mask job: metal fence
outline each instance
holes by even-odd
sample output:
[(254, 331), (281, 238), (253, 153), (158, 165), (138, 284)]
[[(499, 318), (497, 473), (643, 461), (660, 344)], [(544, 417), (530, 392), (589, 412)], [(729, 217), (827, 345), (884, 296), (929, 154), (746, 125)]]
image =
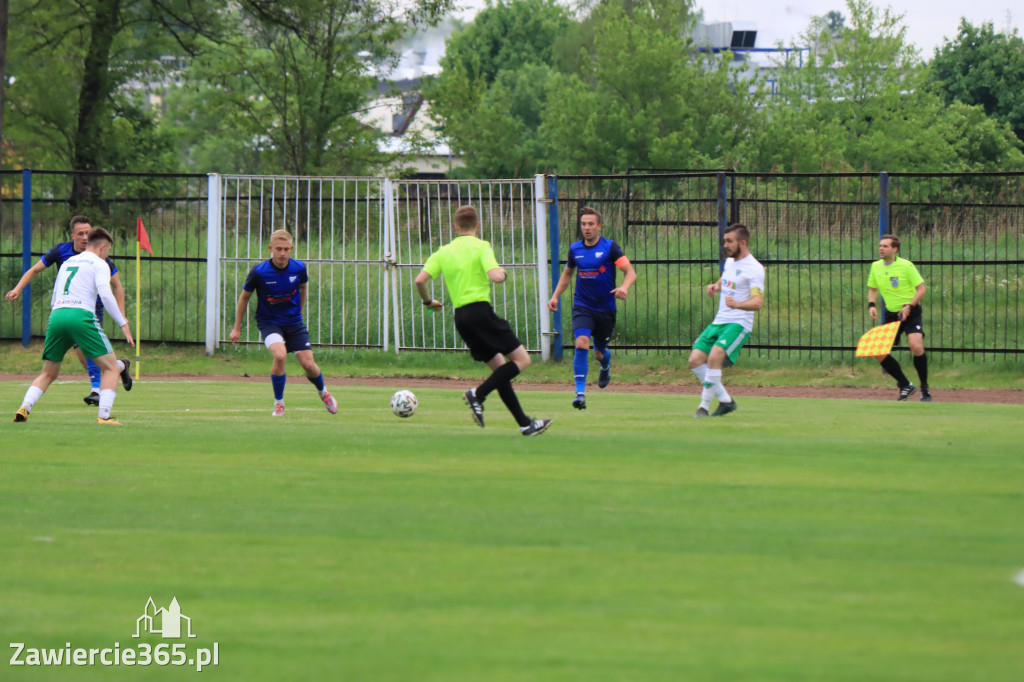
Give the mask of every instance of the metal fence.
[[(332, 178), (244, 176), (219, 176), (216, 192), (220, 207), (211, 231), (220, 231), (216, 294), (218, 309), (211, 313), (215, 335), (207, 340), (210, 350), (227, 339), (246, 274), (253, 265), (268, 258), (269, 235), (276, 229), (288, 229), (295, 242), (294, 257), (307, 263), (310, 274), (306, 320), (313, 344), (409, 350), (465, 350), (455, 331), (450, 313), (433, 313), (422, 306), (413, 282), (429, 254), (456, 237), (452, 216), (460, 205), (471, 203), (477, 206), (482, 217), (481, 237), (490, 242), (509, 275), (505, 283), (491, 287), (495, 310), (509, 321), (528, 350), (541, 351), (542, 329), (548, 318), (538, 307), (540, 280), (547, 281), (538, 252), (535, 181), (507, 180), (459, 182), (429, 181), (395, 181), (385, 178)], [(257, 343), (261, 340), (249, 313), (242, 325), (242, 343)], [(432, 284), (436, 299), (446, 300), (442, 278)]]
[[(95, 174), (96, 206), (72, 206), (73, 172), (7, 171), (0, 173), (0, 287), (5, 293), (48, 248), (66, 239), (70, 215), (84, 212), (115, 235), (114, 254), (131, 309), (141, 309), (143, 341), (205, 343), (211, 350), (227, 338), (241, 285), (251, 265), (268, 257), (267, 237), (278, 226), (292, 231), (297, 255), (311, 270), (309, 327), (315, 344), (433, 350), (462, 349), (448, 315), (425, 312), (411, 282), (429, 253), (453, 237), (452, 211), (469, 202), (481, 208), (483, 231), (511, 277), (492, 291), (497, 312), (510, 320), (529, 350), (544, 352), (553, 334), (555, 354), (572, 345), (569, 315), (549, 315), (543, 305), (560, 272), (569, 242), (579, 239), (578, 209), (591, 204), (605, 215), (605, 236), (618, 240), (638, 270), (638, 283), (621, 307), (613, 346), (632, 351), (666, 350), (684, 352), (715, 314), (715, 302), (704, 295), (704, 286), (719, 277), (721, 231), (730, 222), (744, 222), (752, 229), (751, 252), (767, 267), (767, 306), (758, 313), (748, 352), (767, 356), (846, 357), (870, 322), (866, 310), (866, 275), (881, 233), (893, 232), (903, 240), (901, 255), (916, 262), (926, 281), (925, 316), (926, 344), (932, 354), (1024, 358), (1024, 252), (1024, 174), (820, 174), (660, 173), (475, 181), (396, 181), (383, 178), (317, 178), (178, 175)], [(25, 304), (0, 304), (0, 339), (40, 337), (45, 333), (53, 268), (36, 278)], [(134, 226), (138, 216), (144, 219), (156, 255), (142, 254), (141, 297), (136, 301)], [(256, 331), (246, 327), (243, 339), (258, 343)]]
[[(76, 214), (89, 215), (94, 225), (108, 228), (115, 240), (111, 253), (125, 291), (131, 326), (144, 341), (204, 342), (206, 261), (207, 175), (164, 175), (117, 173), (79, 173), (52, 171), (1, 171), (0, 180), (0, 288), (4, 294), (16, 284), (22, 273), (54, 245), (69, 240), (69, 219)], [(35, 278), (16, 304), (0, 301), (0, 339), (23, 339), (45, 336), (50, 297), (56, 269), (51, 267)], [(75, 205), (71, 199), (76, 177), (90, 176), (90, 184), (100, 193), (95, 205)], [(141, 216), (151, 240), (154, 256), (143, 252), (139, 280), (135, 269), (136, 223)], [(135, 309), (141, 310), (141, 329), (135, 330)], [(108, 333), (115, 331), (108, 315), (104, 323)], [(136, 283), (140, 284), (141, 300), (136, 300)]]
[[(720, 233), (728, 223), (742, 222), (752, 229), (750, 250), (766, 268), (766, 307), (758, 312), (747, 352), (775, 357), (813, 354), (819, 357), (849, 355), (859, 336), (872, 325), (866, 311), (866, 277), (882, 233), (893, 232), (902, 239), (901, 255), (915, 262), (926, 281), (925, 316), (926, 345), (931, 353), (1022, 357), (1024, 333), (1024, 252), (1024, 174), (765, 174), (721, 173), (656, 173), (615, 176), (560, 176), (549, 191), (557, 200), (556, 219), (562, 264), (568, 243), (579, 239), (578, 209), (587, 204), (604, 213), (605, 236), (618, 240), (638, 270), (638, 281), (629, 299), (622, 305), (614, 345), (626, 349), (686, 349), (715, 315), (716, 302), (704, 296), (704, 286), (717, 279), (721, 260)], [(564, 347), (572, 345), (568, 318), (555, 321)]]

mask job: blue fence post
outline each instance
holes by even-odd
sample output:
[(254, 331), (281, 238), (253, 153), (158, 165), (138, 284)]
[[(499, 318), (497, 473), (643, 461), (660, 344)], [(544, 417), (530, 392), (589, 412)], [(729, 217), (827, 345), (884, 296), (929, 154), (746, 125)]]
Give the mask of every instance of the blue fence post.
[[(560, 277), (560, 253), (558, 207), (558, 195), (557, 176), (548, 176), (549, 222), (549, 253), (551, 273), (551, 280), (552, 292)], [(561, 361), (563, 356), (562, 326), (561, 303), (552, 315), (552, 356), (555, 361)]]
[[(32, 204), (31, 200), (32, 188), (32, 177), (30, 169), (23, 169), (22, 174), (22, 272), (26, 272), (32, 267), (31, 256), (32, 226)], [(22, 299), (22, 345), (27, 347), (30, 343), (31, 333), (31, 284), (27, 284), (21, 295)]]
[(719, 246), (719, 260), (720, 272), (724, 271), (724, 263), (726, 259), (723, 248), (725, 231), (728, 227), (728, 203), (726, 175), (723, 171), (717, 174), (717, 218), (719, 234), (718, 244)]
[(887, 172), (881, 172), (879, 175), (879, 234), (880, 238), (884, 235), (889, 233), (889, 176)]

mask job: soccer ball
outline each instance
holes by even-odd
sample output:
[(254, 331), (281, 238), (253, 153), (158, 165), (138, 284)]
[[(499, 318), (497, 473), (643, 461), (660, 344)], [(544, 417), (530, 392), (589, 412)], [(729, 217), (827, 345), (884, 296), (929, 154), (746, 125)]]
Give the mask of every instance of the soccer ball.
[(393, 413), (399, 417), (404, 418), (410, 417), (416, 412), (418, 405), (417, 397), (410, 390), (398, 390), (391, 398), (390, 403), (390, 407)]

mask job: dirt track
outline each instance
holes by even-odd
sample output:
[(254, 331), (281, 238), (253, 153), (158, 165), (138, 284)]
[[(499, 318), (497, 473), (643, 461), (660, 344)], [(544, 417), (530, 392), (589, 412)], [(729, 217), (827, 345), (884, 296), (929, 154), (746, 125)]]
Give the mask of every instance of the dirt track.
[[(730, 392), (738, 396), (793, 398), (883, 400), (895, 400), (897, 393), (896, 388), (785, 387), (729, 386)], [(386, 378), (362, 377), (326, 379), (326, 383), (331, 386), (360, 385), (414, 388), (421, 387), (463, 389), (477, 385), (479, 381), (436, 378)], [(998, 404), (1024, 404), (1024, 391), (1012, 389), (932, 389), (935, 402), (993, 403)], [(610, 393), (637, 393), (699, 395), (698, 386), (689, 384), (681, 385), (613, 383), (605, 390)], [(182, 375), (153, 375), (144, 378), (152, 380), (229, 381), (267, 381), (265, 376), (251, 377), (236, 375), (210, 376)], [(571, 390), (568, 384), (533, 383), (516, 381), (517, 388), (546, 391)], [(31, 381), (35, 375), (20, 374), (16, 375), (0, 375), (0, 380), (13, 381)], [(304, 378), (292, 376), (290, 381), (304, 382)], [(910, 401), (919, 401), (919, 395), (914, 395)]]

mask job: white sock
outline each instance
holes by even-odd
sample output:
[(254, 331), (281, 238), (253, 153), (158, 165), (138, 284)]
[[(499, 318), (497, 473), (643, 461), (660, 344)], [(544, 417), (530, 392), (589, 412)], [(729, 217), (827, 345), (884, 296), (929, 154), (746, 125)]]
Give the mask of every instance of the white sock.
[(125, 367), (124, 362), (121, 360), (117, 360), (116, 363), (118, 367), (118, 371), (120, 372), (124, 371)]
[(33, 385), (29, 387), (26, 393), (21, 406), (27, 408), (31, 413), (31, 410), (34, 405), (39, 399), (43, 395), (44, 391)]
[(705, 385), (711, 384), (711, 388), (713, 395), (717, 397), (720, 403), (729, 403), (733, 401), (721, 382), (722, 369), (707, 369)]
[(707, 370), (706, 362), (697, 367), (690, 369), (697, 377), (699, 382), (703, 384), (704, 383)]
[(105, 419), (109, 418), (116, 395), (116, 391), (112, 389), (101, 389), (99, 392), (99, 400), (98, 417)]

